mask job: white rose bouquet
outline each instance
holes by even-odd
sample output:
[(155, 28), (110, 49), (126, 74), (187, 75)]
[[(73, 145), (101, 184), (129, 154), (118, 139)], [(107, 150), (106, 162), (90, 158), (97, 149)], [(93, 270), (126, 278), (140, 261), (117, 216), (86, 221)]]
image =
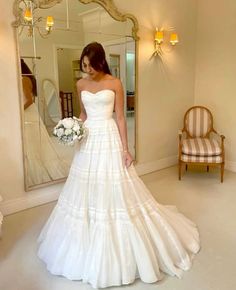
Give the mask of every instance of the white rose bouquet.
[(87, 132), (87, 130), (84, 126), (82, 120), (75, 117), (68, 117), (70, 118), (65, 118), (59, 121), (57, 125), (55, 127), (53, 131), (53, 135), (57, 137), (59, 142), (65, 145), (74, 145), (74, 144), (76, 140), (81, 141), (85, 136)]

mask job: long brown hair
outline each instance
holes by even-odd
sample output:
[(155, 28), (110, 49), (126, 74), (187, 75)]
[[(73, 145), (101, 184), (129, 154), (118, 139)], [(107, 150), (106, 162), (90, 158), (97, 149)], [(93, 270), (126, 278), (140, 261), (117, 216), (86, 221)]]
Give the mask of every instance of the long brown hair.
[(82, 72), (83, 70), (83, 60), (85, 56), (87, 56), (89, 60), (91, 67), (97, 71), (102, 72), (106, 74), (111, 74), (106, 58), (104, 49), (101, 44), (96, 42), (92, 42), (85, 47), (84, 48), (81, 55), (80, 62), (80, 68)]

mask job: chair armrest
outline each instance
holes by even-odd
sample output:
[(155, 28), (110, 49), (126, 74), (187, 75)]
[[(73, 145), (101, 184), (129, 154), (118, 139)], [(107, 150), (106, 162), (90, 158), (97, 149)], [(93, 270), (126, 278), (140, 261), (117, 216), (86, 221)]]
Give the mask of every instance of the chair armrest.
[(179, 130), (178, 132), (179, 140), (181, 140), (183, 134), (182, 130)]
[(179, 130), (178, 133), (179, 139), (178, 146), (179, 160), (181, 158), (182, 148), (182, 144), (183, 130)]
[(220, 137), (221, 143), (221, 147), (222, 151), (223, 163), (224, 161), (225, 154), (224, 147), (224, 142), (225, 136), (221, 134), (220, 134), (216, 131), (213, 129), (212, 133), (213, 133), (218, 136), (219, 139)]
[(214, 130), (211, 132), (218, 136), (221, 140), (221, 143), (223, 143), (225, 138), (225, 136), (221, 134), (220, 134), (216, 131)]
[(225, 138), (225, 136), (224, 135), (220, 135), (221, 139), (224, 140)]
[(179, 142), (183, 141), (181, 140), (186, 138), (186, 131), (184, 131), (183, 129), (178, 131), (179, 141)]
[(225, 136), (224, 135), (220, 135), (221, 141), (221, 145), (223, 152), (224, 150), (224, 142)]

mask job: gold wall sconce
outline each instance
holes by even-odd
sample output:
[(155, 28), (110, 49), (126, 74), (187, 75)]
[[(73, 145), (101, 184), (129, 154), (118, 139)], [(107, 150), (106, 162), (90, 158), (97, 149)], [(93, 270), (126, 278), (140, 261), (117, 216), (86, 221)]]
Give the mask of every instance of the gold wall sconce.
[[(153, 56), (160, 56), (164, 53), (163, 52), (162, 46), (164, 42), (164, 37), (167, 32), (166, 32), (162, 29), (160, 29), (156, 28), (154, 41), (155, 51), (154, 50)], [(179, 41), (178, 36), (176, 32), (171, 32), (169, 38), (169, 43), (173, 46), (175, 46)]]
[(39, 7), (39, 1), (37, 0), (20, 0), (19, 3), (19, 14), (21, 14), (20, 20), (20, 24), (22, 27), (20, 33), (23, 31), (24, 27), (28, 27), (28, 36), (32, 36), (33, 34), (34, 28), (36, 28), (41, 36), (45, 37), (51, 33), (53, 25), (54, 25), (54, 20), (52, 16), (47, 16), (46, 21), (45, 27), (45, 31), (42, 32), (41, 29), (38, 24), (43, 20), (43, 17), (36, 17), (35, 14), (36, 11)]

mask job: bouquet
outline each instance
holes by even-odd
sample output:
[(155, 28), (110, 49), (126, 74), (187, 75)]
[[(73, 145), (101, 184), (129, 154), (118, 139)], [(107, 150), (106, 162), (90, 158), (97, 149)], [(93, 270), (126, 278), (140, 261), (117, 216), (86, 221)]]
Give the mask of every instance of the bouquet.
[(70, 118), (65, 118), (59, 121), (57, 125), (55, 127), (53, 131), (53, 135), (57, 137), (59, 142), (65, 145), (74, 145), (74, 144), (76, 140), (80, 141), (85, 137), (86, 133), (86, 129), (83, 124), (82, 120), (75, 117), (68, 117)]

